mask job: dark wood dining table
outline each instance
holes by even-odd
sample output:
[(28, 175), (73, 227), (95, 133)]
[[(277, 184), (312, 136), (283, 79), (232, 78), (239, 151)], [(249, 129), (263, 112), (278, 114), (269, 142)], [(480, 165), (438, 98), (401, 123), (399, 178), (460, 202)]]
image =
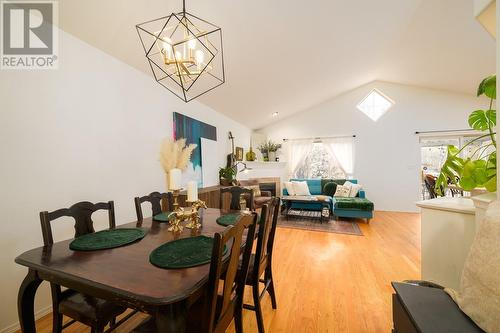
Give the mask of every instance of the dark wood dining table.
[(181, 233), (175, 233), (168, 231), (169, 224), (154, 221), (150, 218), (146, 218), (141, 222), (134, 222), (117, 226), (119, 227), (141, 227), (147, 231), (146, 236), (139, 241), (125, 246), (111, 249), (91, 251), (74, 251), (69, 248), (70, 239), (55, 243), (51, 246), (44, 246), (27, 251), (16, 258), (15, 262), (29, 268), (28, 272), (20, 287), (18, 295), (18, 311), (22, 332), (27, 333), (36, 332), (34, 313), (34, 300), (37, 288), (42, 281), (48, 281), (80, 292), (92, 296), (112, 301), (116, 303), (154, 316), (158, 332), (184, 332), (188, 307), (202, 295), (208, 278), (210, 264), (182, 269), (163, 269), (150, 264), (149, 254), (160, 245), (176, 239), (204, 235), (212, 236), (216, 232), (222, 231), (225, 227), (216, 223), (217, 217), (231, 212), (210, 208), (200, 211), (202, 227), (198, 231), (185, 228)]

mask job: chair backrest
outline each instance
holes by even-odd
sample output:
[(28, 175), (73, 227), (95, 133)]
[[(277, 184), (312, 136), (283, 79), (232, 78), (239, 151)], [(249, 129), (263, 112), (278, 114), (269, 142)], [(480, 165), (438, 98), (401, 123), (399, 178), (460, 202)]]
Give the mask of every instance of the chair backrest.
[(269, 204), (264, 205), (261, 212), (261, 217), (259, 223), (259, 227), (255, 257), (254, 268), (253, 272), (255, 275), (256, 282), (263, 272), (271, 262), (274, 240), (279, 213), (280, 203), (280, 198), (273, 197)]
[(40, 218), (44, 245), (50, 245), (54, 243), (51, 226), (51, 221), (52, 221), (61, 217), (72, 217), (75, 221), (75, 237), (78, 237), (82, 235), (95, 232), (93, 225), (92, 215), (95, 211), (102, 210), (108, 210), (109, 226), (110, 230), (115, 228), (115, 222), (114, 203), (113, 201), (96, 203), (96, 204), (87, 201), (83, 201), (75, 204), (68, 208), (61, 209), (51, 212), (46, 211), (40, 212)]
[[(226, 228), (222, 233), (215, 233), (209, 277), (207, 288), (207, 308), (208, 314), (206, 324), (206, 332), (225, 332), (234, 317), (235, 310), (243, 305), (243, 294), (248, 271), (255, 232), (257, 216), (255, 212), (251, 214), (244, 215), (233, 225)], [(248, 229), (243, 254), (242, 263), (239, 269), (240, 256), (242, 247), (242, 240), (245, 229)], [(222, 282), (222, 295), (219, 296), (219, 286)], [(227, 254), (224, 254), (224, 248), (227, 248)]]
[(223, 209), (224, 200), (223, 202), (224, 193), (229, 193), (231, 198), (230, 205), (229, 209), (234, 210), (241, 210), (241, 206), (240, 202), (242, 198), (245, 200), (247, 208), (253, 211), (254, 209), (254, 197), (252, 189), (236, 186), (232, 186), (234, 187), (221, 188), (220, 193), (220, 208)]
[(137, 218), (139, 222), (143, 220), (143, 214), (141, 205), (143, 202), (147, 202), (151, 203), (152, 209), (152, 216), (162, 213), (162, 201), (168, 211), (173, 210), (173, 196), (171, 192), (161, 193), (157, 192), (153, 192), (148, 195), (141, 197), (134, 197)]
[(427, 189), (429, 193), (431, 199), (437, 197), (437, 194), (435, 190), (436, 179), (434, 176), (427, 174), (424, 177), (424, 181)]

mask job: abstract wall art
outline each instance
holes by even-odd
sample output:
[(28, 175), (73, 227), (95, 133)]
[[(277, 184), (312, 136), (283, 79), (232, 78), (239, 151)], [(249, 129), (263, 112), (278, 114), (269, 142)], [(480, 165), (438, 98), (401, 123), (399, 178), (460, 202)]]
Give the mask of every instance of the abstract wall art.
[(173, 131), (174, 139), (186, 138), (188, 144), (192, 143), (197, 144), (197, 148), (193, 152), (190, 165), (183, 176), (186, 182), (189, 180), (197, 180), (199, 188), (203, 186), (202, 165), (202, 155), (201, 151), (202, 147), (201, 142), (201, 138), (217, 141), (217, 131), (216, 127), (176, 112), (173, 112)]

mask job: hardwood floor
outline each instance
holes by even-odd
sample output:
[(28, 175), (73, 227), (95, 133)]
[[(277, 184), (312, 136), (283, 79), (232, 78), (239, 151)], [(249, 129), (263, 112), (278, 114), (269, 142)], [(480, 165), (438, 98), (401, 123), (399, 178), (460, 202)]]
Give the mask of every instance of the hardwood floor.
[[(369, 225), (360, 223), (364, 236), (358, 236), (292, 229), (279, 227), (276, 236), (274, 255), (274, 272), (278, 309), (273, 312), (269, 296), (265, 296), (262, 302), (266, 332), (390, 332), (392, 325), (391, 300), (392, 289), (390, 285), (391, 281), (420, 278), (420, 215), (415, 213), (406, 213), (377, 211), (374, 218)], [(254, 312), (244, 310), (244, 332), (257, 332)], [(37, 322), (38, 332), (45, 333), (51, 332), (51, 318), (49, 314)], [(141, 321), (142, 315), (137, 315), (120, 327), (116, 332), (127, 332)], [(85, 326), (74, 324), (64, 331), (68, 333), (77, 332), (90, 332)], [(250, 293), (246, 294), (246, 302), (251, 303)], [(233, 325), (228, 332), (234, 332)]]

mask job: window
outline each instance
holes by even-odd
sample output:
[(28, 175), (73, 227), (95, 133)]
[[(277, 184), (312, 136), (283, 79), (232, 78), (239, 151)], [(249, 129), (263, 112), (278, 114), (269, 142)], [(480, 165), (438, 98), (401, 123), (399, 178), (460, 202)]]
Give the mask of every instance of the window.
[(346, 175), (339, 163), (328, 151), (324, 144), (320, 142), (315, 142), (313, 145), (311, 150), (299, 164), (294, 176), (296, 178), (322, 178), (345, 179)]
[(394, 102), (382, 93), (376, 89), (373, 89), (357, 106), (358, 109), (375, 122), (393, 106)]
[[(478, 137), (477, 135), (464, 135), (462, 136), (449, 136), (426, 138), (420, 138), (421, 148), (421, 154), (422, 170), (427, 174), (431, 174), (435, 176), (439, 175), (442, 166), (447, 156), (447, 145), (453, 145), (460, 149), (470, 142)], [(467, 158), (471, 157), (478, 158), (489, 154), (494, 148), (489, 137), (486, 137), (475, 141), (463, 149), (460, 155), (463, 158)]]

